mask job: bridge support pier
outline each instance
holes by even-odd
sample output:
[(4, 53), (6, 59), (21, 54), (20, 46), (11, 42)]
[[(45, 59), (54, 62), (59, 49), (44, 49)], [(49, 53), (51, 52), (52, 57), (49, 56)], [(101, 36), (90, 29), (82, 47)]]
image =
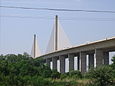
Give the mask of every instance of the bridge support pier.
[(90, 54), (89, 55), (89, 69), (94, 67), (94, 54), (92, 53)]
[(47, 66), (50, 67), (50, 58), (47, 58), (46, 61)]
[(68, 54), (69, 62), (69, 71), (75, 70), (74, 69), (74, 54)]
[(80, 52), (81, 65), (81, 72), (84, 73), (86, 72), (86, 53), (82, 52)]
[(57, 70), (57, 62), (58, 58), (57, 57), (53, 57), (52, 59), (52, 63), (53, 63), (52, 65), (53, 67), (52, 66), (53, 70)]
[(64, 74), (65, 72), (65, 56), (59, 56), (60, 64), (60, 73)]
[(96, 67), (100, 66), (104, 63), (103, 56), (104, 58), (103, 54), (103, 51), (98, 49), (95, 49), (95, 53), (96, 61)]
[(81, 62), (80, 64), (81, 60), (80, 62), (80, 58), (81, 57), (77, 56), (77, 70), (81, 71), (80, 70), (80, 68)]
[(109, 65), (109, 52), (104, 52), (104, 63), (105, 65)]

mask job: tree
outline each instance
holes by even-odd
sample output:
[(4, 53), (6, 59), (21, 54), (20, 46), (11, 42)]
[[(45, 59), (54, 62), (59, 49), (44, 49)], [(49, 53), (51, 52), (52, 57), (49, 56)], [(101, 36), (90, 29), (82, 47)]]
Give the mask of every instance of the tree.
[[(43, 84), (45, 83), (43, 82), (48, 83), (48, 81), (46, 81), (42, 78), (47, 78), (51, 77), (52, 72), (50, 68), (44, 65), (43, 60), (40, 58), (34, 59), (30, 57), (26, 52), (24, 55), (20, 54), (16, 55), (12, 54), (8, 54), (4, 56), (2, 55), (0, 55), (0, 86), (38, 86), (40, 82), (44, 86), (48, 84)], [(39, 80), (42, 79), (44, 80)]]
[(113, 70), (113, 75), (115, 79), (115, 54), (112, 59), (113, 64), (112, 62), (111, 66)]
[(90, 77), (92, 81), (95, 86), (111, 86), (109, 85), (113, 84), (113, 69), (109, 66), (102, 66), (100, 67), (99, 67), (92, 69), (88, 72), (89, 76)]
[(114, 70), (115, 68), (115, 56), (112, 57), (112, 62), (113, 62), (111, 66), (112, 66)]

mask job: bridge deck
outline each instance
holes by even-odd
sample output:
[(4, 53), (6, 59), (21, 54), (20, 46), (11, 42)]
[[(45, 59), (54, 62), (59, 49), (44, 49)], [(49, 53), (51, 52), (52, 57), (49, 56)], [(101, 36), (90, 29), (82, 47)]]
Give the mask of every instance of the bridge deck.
[(96, 49), (102, 49), (106, 51), (111, 51), (115, 50), (115, 37), (110, 38), (106, 39), (93, 42), (85, 44), (84, 44), (77, 46), (62, 50), (57, 51), (50, 53), (40, 56), (41, 57), (45, 58), (44, 59), (57, 56), (64, 55), (68, 54), (69, 53), (85, 52), (90, 52)]

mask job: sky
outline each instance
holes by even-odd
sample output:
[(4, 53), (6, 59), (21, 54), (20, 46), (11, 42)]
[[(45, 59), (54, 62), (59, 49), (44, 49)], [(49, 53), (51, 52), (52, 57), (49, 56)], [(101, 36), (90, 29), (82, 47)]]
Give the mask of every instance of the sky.
[[(27, 10), (21, 9), (1, 8), (0, 6), (0, 54), (17, 54), (26, 52), (30, 54), (31, 52), (33, 41), (33, 35), (36, 34), (38, 39), (38, 41), (42, 54), (45, 52), (47, 47), (51, 32), (53, 28), (54, 20), (55, 15), (58, 15), (61, 25), (66, 33), (72, 45), (74, 46), (85, 43), (112, 37), (115, 36), (115, 13), (100, 13), (80, 12), (66, 12), (39, 10)], [(16, 6), (23, 7), (42, 8), (51, 8), (66, 9), (85, 10), (104, 10), (115, 11), (115, 0), (0, 0), (0, 5), (3, 6)]]

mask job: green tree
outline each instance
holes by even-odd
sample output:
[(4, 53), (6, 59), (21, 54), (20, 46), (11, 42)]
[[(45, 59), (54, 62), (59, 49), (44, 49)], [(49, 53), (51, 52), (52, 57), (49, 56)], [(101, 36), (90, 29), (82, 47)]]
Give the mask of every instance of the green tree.
[(112, 57), (112, 62), (113, 62), (111, 66), (112, 66), (114, 70), (115, 68), (115, 56)]
[(109, 85), (113, 84), (113, 69), (109, 66), (102, 66), (100, 67), (99, 67), (92, 69), (88, 72), (89, 76), (90, 77), (92, 81), (95, 86), (111, 86)]
[[(47, 78), (51, 77), (52, 72), (50, 68), (44, 65), (44, 60), (40, 58), (34, 59), (30, 57), (27, 53), (22, 54), (24, 55), (20, 54), (16, 55), (12, 54), (8, 54), (4, 56), (5, 55), (0, 55), (0, 86), (38, 86), (39, 84), (39, 79), (42, 85), (43, 82), (48, 83), (47, 79), (46, 82), (43, 78)], [(45, 86), (47, 85), (43, 85), (41, 86)], [(41, 78), (39, 78), (40, 76)], [(40, 80), (41, 79), (43, 80)]]
[(113, 64), (112, 62), (111, 66), (113, 70), (113, 75), (115, 79), (115, 56), (113, 56), (112, 60)]

